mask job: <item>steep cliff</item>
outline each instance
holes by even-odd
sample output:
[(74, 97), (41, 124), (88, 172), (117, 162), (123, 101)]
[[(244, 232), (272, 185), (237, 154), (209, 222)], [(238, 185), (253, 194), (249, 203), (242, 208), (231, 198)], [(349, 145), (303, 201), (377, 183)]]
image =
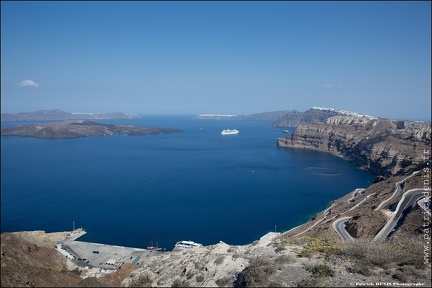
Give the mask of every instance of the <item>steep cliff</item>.
[(332, 108), (328, 108), (318, 107), (315, 106), (304, 112), (295, 111), (290, 111), (280, 118), (272, 123), (272, 126), (279, 127), (296, 127), (301, 124), (312, 123), (317, 122), (321, 122), (325, 123), (330, 117), (339, 116), (344, 116), (357, 117), (371, 119), (377, 119), (377, 117), (372, 116), (344, 110), (340, 110)]
[(355, 165), (368, 170), (376, 174), (385, 176), (406, 173), (425, 164), (423, 158), (425, 151), (430, 151), (431, 135), (431, 123), (382, 119), (374, 119), (369, 117), (347, 116), (337, 116), (330, 117), (323, 123), (318, 122), (299, 125), (294, 133), (289, 137), (278, 139), (278, 146), (283, 147), (306, 148), (327, 152), (340, 156), (352, 161)]
[(280, 118), (272, 123), (272, 126), (279, 127), (296, 127), (301, 124), (316, 122), (325, 122), (328, 118), (333, 116), (340, 115), (339, 111), (327, 109), (320, 109), (312, 108), (304, 112), (300, 112), (295, 110), (290, 111)]

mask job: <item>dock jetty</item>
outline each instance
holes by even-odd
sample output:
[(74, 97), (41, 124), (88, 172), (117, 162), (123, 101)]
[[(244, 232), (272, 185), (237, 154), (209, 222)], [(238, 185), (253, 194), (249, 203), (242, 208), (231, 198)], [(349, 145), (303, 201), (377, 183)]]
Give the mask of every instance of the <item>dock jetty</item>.
[(120, 246), (78, 241), (78, 239), (87, 233), (81, 228), (80, 228), (73, 231), (66, 236), (65, 239), (57, 241), (57, 250), (72, 261), (76, 266), (86, 268), (100, 268), (106, 270), (117, 270), (123, 265), (127, 263), (135, 265), (139, 265), (145, 258), (154, 256), (164, 252), (145, 249)]

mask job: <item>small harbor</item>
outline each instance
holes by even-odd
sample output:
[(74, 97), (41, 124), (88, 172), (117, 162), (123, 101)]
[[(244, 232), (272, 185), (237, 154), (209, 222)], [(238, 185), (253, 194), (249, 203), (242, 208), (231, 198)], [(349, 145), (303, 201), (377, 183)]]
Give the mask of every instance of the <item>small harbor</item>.
[(57, 241), (57, 250), (73, 262), (76, 266), (89, 269), (94, 268), (100, 268), (106, 270), (116, 270), (125, 264), (139, 265), (146, 258), (158, 255), (165, 252), (163, 251), (129, 247), (96, 243), (78, 241), (78, 239), (87, 233), (81, 228), (73, 231), (63, 240)]

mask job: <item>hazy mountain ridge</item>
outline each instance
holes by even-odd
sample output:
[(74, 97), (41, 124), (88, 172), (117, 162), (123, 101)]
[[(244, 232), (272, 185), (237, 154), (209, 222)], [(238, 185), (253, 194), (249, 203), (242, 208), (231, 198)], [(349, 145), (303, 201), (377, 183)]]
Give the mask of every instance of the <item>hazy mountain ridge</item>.
[(1, 122), (24, 121), (32, 121), (55, 120), (70, 120), (93, 119), (130, 119), (141, 118), (138, 114), (126, 114), (121, 112), (107, 113), (73, 113), (67, 112), (60, 110), (56, 109), (54, 110), (41, 110), (33, 112), (23, 112), (15, 114), (1, 113)]

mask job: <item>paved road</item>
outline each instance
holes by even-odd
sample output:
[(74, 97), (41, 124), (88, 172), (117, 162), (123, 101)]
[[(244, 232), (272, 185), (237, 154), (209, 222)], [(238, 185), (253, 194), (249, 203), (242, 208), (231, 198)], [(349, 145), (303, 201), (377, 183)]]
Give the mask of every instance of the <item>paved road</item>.
[(401, 188), (402, 183), (404, 183), (408, 178), (412, 177), (420, 172), (418, 171), (416, 171), (412, 173), (413, 174), (409, 176), (400, 181), (395, 184), (396, 186), (395, 192), (387, 199), (380, 203), (376, 209), (373, 211), (377, 211), (381, 209), (390, 201), (397, 195), (402, 191), (402, 186)]
[(404, 193), (401, 199), (398, 204), (396, 209), (393, 215), (379, 233), (375, 236), (374, 241), (378, 240), (382, 240), (386, 239), (391, 232), (394, 231), (396, 225), (403, 215), (404, 210), (416, 204), (419, 199), (425, 197), (426, 194), (431, 192), (430, 191), (422, 188), (417, 188), (415, 189), (411, 189)]
[(354, 238), (347, 232), (345, 228), (347, 223), (351, 217), (343, 217), (333, 222), (332, 225), (333, 228), (338, 234), (341, 238), (342, 242), (349, 242), (354, 240)]
[(63, 243), (62, 249), (66, 250), (75, 257), (75, 265), (101, 268), (106, 269), (117, 269), (127, 262), (135, 265), (139, 265), (139, 263), (144, 261), (149, 257), (159, 255), (164, 252), (153, 251), (145, 249), (120, 246), (78, 241), (69, 241)]
[[(332, 223), (332, 226), (339, 235), (341, 238), (343, 242), (348, 242), (354, 240), (354, 238), (345, 230), (346, 222), (352, 217), (344, 217), (337, 220)], [(340, 214), (341, 215), (345, 214), (357, 208), (364, 202), (376, 193), (372, 193), (372, 194), (367, 195), (363, 200), (348, 210)], [(360, 192), (361, 194), (364, 190), (364, 189)], [(361, 189), (357, 189), (355, 190), (359, 190)]]
[(126, 263), (130, 263), (136, 265), (150, 257), (158, 255), (164, 252), (155, 251), (139, 248), (128, 247), (96, 243), (77, 241), (77, 239), (87, 233), (81, 229), (74, 230), (66, 239), (57, 244), (61, 247), (60, 250), (66, 251), (68, 255), (72, 258), (75, 265), (82, 267), (88, 266), (92, 268), (95, 267), (110, 270), (116, 270)]
[(351, 198), (349, 199), (348, 200), (349, 204), (350, 203), (360, 194), (364, 194), (362, 193), (367, 189), (363, 188), (358, 188), (356, 189), (355, 189), (353, 193)]
[[(324, 216), (323, 218), (319, 220), (307, 229), (293, 236), (295, 236), (295, 237), (309, 231), (322, 222), (327, 219), (328, 216), (332, 213), (331, 210), (334, 206), (334, 204), (333, 204), (323, 212)], [(341, 240), (348, 239), (346, 240), (350, 241), (354, 239), (347, 233), (345, 229), (345, 225), (341, 225), (344, 223), (336, 223), (340, 226), (337, 230), (333, 225), (337, 222), (343, 219), (347, 218), (348, 219), (352, 217), (345, 217), (335, 221), (332, 225), (338, 234), (341, 233), (346, 237)], [(375, 194), (376, 193), (373, 193), (367, 196), (359, 203), (353, 207), (349, 210), (341, 214), (342, 215), (356, 208), (369, 198), (371, 196)], [(353, 198), (357, 197), (359, 193), (360, 194), (364, 194), (363, 193), (366, 189), (362, 188), (358, 188), (353, 191)], [(290, 230), (291, 231), (300, 226), (298, 226)], [(337, 231), (339, 230), (340, 232)]]
[(376, 193), (372, 193), (368, 195), (363, 199), (363, 200), (348, 210), (340, 214), (342, 215), (347, 213), (357, 208), (364, 202), (369, 199), (369, 198), (375, 194)]

